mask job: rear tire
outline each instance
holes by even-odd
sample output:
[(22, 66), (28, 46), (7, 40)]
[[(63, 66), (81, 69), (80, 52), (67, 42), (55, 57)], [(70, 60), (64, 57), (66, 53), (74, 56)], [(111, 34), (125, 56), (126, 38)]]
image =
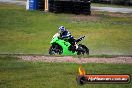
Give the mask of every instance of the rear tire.
[(78, 47), (77, 51), (77, 55), (85, 55), (83, 54), (89, 55), (89, 50), (85, 45), (79, 44)]
[(55, 44), (51, 46), (49, 50), (49, 54), (52, 55), (61, 55), (63, 52), (62, 47), (60, 45), (56, 44)]

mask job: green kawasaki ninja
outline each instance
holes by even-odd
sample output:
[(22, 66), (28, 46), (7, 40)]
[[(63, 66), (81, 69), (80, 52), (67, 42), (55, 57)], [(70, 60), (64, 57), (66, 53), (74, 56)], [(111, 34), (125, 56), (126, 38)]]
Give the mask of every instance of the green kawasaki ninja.
[[(85, 45), (79, 44), (78, 43), (78, 48), (74, 51), (70, 50), (70, 48), (71, 44), (68, 42), (63, 40), (56, 36), (55, 35), (52, 39), (51, 43), (50, 41), (51, 46), (49, 50), (49, 54), (52, 55), (57, 55), (55, 54), (64, 55), (82, 55), (86, 54), (89, 55), (89, 50)], [(76, 43), (80, 42), (85, 36), (81, 37), (76, 40)]]

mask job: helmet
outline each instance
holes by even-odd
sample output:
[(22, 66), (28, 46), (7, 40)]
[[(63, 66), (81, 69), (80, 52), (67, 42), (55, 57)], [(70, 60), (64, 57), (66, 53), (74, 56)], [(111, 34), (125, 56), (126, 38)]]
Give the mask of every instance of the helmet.
[(66, 29), (64, 26), (60, 26), (59, 29), (59, 33), (63, 33)]

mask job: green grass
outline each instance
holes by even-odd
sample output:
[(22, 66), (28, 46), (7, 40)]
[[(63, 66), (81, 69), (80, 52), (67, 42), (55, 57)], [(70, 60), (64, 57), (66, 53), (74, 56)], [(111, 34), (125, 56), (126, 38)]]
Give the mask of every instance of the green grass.
[[(0, 4), (0, 54), (5, 53), (36, 54), (48, 54), (48, 50), (50, 46), (49, 42), (50, 42), (53, 35), (57, 32), (58, 32), (58, 28), (61, 24), (62, 25), (66, 26), (72, 34), (76, 38), (82, 35), (84, 35), (87, 37), (81, 42), (90, 48), (90, 54), (93, 55), (107, 54), (110, 55), (131, 55), (132, 53), (132, 36), (131, 38), (132, 32), (132, 15), (130, 14), (119, 14), (124, 16), (113, 17), (108, 14), (113, 14), (115, 13), (101, 12), (92, 12), (92, 16), (75, 15), (71, 14), (61, 14), (47, 13), (36, 11), (26, 11), (24, 7), (22, 6), (18, 6), (6, 4)], [(115, 15), (117, 14), (116, 12)]]
[[(81, 86), (77, 85), (76, 80), (76, 76), (78, 75), (78, 71), (79, 65), (74, 63), (54, 63), (36, 62), (28, 62), (20, 60), (20, 59), (8, 56), (0, 56), (0, 88), (130, 88), (132, 87), (132, 83), (128, 84), (88, 84)], [(130, 64), (98, 64), (91, 63), (87, 64), (82, 64), (88, 74), (128, 74), (132, 75), (132, 65)]]

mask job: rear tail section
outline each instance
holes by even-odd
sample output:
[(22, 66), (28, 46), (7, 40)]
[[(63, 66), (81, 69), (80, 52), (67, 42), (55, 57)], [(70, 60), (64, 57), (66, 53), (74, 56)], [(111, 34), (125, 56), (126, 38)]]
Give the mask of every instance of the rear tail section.
[(76, 40), (76, 43), (80, 42), (81, 40), (85, 38), (85, 36), (81, 37)]

